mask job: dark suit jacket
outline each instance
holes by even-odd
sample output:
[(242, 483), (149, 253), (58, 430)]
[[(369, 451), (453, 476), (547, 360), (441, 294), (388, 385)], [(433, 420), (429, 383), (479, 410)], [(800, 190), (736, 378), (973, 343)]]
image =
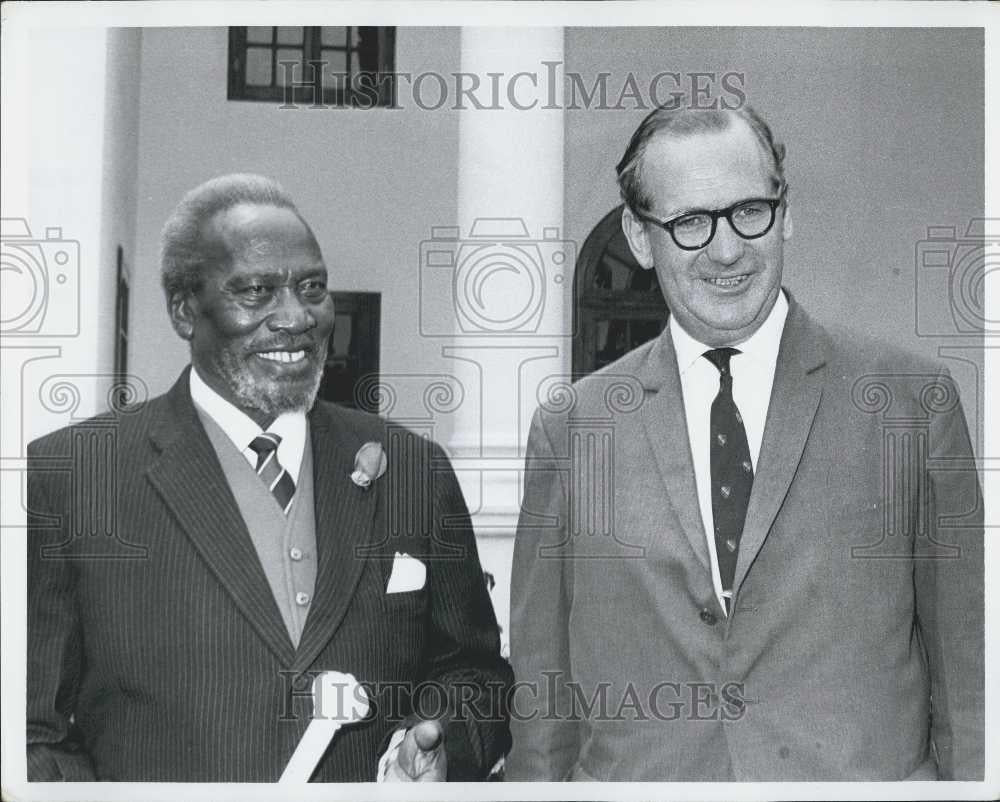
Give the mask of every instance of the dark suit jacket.
[[(688, 440), (678, 369), (669, 331), (560, 395), (536, 414), (530, 435), (524, 500), (512, 567), (512, 661), (519, 687), (514, 706), (514, 747), (507, 764), (508, 779), (691, 780), (983, 778), (984, 729), (982, 501), (966, 426), (954, 385), (940, 367), (865, 338), (823, 330), (793, 300), (782, 337), (768, 414), (736, 570), (734, 612), (727, 621), (714, 595)], [(519, 683), (536, 683), (534, 696)]]
[[(169, 393), (128, 412), (55, 432), (29, 445), (28, 679), (27, 730), (29, 780), (275, 781), (309, 723), (311, 677), (323, 670), (347, 671), (371, 688), (373, 715), (365, 722), (340, 731), (313, 778), (317, 781), (371, 781), (388, 735), (407, 716), (449, 714), (446, 739), (450, 779), (482, 778), (509, 745), (508, 723), (501, 707), (484, 703), (485, 689), (507, 687), (511, 669), (499, 655), (498, 628), (484, 583), (466, 507), (451, 467), (436, 446), (374, 416), (318, 402), (309, 416), (314, 462), (318, 570), (313, 604), (298, 649), (292, 646), (236, 503), (191, 402), (186, 371)], [(350, 480), (356, 452), (367, 440), (383, 443), (390, 459), (387, 473), (364, 491)], [(385, 591), (395, 551), (423, 559), (427, 566), (427, 583), (422, 590), (387, 595)], [(475, 696), (479, 691), (479, 707), (446, 705), (444, 700)]]

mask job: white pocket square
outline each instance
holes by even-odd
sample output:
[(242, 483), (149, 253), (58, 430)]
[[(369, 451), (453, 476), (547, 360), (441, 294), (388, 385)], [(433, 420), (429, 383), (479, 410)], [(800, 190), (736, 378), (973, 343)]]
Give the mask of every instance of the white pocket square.
[(395, 552), (392, 570), (386, 590), (386, 594), (400, 593), (418, 590), (424, 587), (426, 580), (426, 566), (419, 560), (406, 553)]

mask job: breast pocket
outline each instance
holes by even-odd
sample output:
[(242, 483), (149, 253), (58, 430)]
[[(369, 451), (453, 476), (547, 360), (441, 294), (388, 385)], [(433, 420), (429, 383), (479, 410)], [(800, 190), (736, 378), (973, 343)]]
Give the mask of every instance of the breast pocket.
[(413, 617), (420, 617), (425, 614), (428, 603), (428, 593), (426, 587), (408, 591), (384, 593), (382, 599), (383, 608), (386, 614)]
[(391, 564), (382, 568), (389, 569), (383, 576), (384, 584), (383, 604), (386, 610), (394, 613), (418, 615), (423, 613), (427, 604), (427, 584), (429, 579), (427, 565), (422, 561), (405, 553), (397, 552)]
[(429, 594), (425, 587), (417, 590), (382, 594), (381, 607), (382, 626), (378, 628), (380, 635), (379, 652), (388, 678), (410, 680), (421, 673), (427, 643)]

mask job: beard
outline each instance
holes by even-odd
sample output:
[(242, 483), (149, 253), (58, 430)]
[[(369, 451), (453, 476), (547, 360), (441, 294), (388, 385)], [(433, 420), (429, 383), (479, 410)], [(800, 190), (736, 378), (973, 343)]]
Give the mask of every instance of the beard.
[(321, 384), (327, 351), (327, 343), (324, 339), (316, 348), (306, 351), (305, 359), (309, 361), (311, 370), (308, 376), (293, 380), (263, 379), (253, 374), (247, 363), (248, 356), (240, 355), (229, 350), (222, 350), (216, 355), (215, 366), (217, 374), (226, 382), (236, 406), (255, 410), (272, 419), (285, 412), (299, 411), (308, 412), (313, 406)]

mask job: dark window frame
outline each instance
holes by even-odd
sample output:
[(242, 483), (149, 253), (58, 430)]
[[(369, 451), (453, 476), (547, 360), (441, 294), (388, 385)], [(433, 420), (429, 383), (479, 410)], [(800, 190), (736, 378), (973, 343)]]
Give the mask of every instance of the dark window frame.
[[(625, 326), (624, 333), (633, 348), (640, 342), (632, 342), (632, 326), (636, 325), (645, 330), (655, 328), (661, 332), (667, 320), (669, 311), (656, 279), (656, 273), (643, 275), (643, 271), (627, 248), (621, 226), (621, 218), (624, 205), (619, 205), (604, 216), (587, 237), (577, 259), (574, 276), (574, 335), (572, 343), (572, 374), (575, 381), (607, 364), (600, 354), (599, 330), (602, 324)], [(600, 287), (597, 276), (606, 258), (613, 258), (643, 281), (629, 281), (630, 287), (649, 283), (649, 289), (613, 289)], [(613, 239), (618, 242), (620, 257), (614, 257), (607, 252)], [(642, 335), (639, 340), (647, 340)]]
[[(329, 348), (319, 391), (318, 398), (352, 408), (366, 409), (364, 387), (378, 384), (380, 369), (381, 292), (331, 291), (335, 309), (335, 328), (329, 339)], [(334, 334), (339, 326), (349, 325), (351, 329), (349, 352), (345, 354), (334, 354)], [(352, 376), (354, 381), (348, 386), (343, 380)]]
[[(352, 54), (359, 49), (352, 46), (352, 26), (346, 26), (345, 46), (323, 45), (321, 38), (322, 26), (304, 26), (302, 45), (278, 44), (277, 39), (277, 26), (272, 26), (271, 43), (248, 42), (247, 27), (229, 27), (227, 99), (320, 107), (368, 108), (375, 107), (394, 107), (396, 98), (395, 73), (395, 27), (365, 27), (365, 31), (376, 39), (377, 51), (356, 73), (351, 72)], [(272, 83), (268, 86), (251, 86), (246, 83), (247, 47), (270, 49), (272, 53)], [(347, 86), (322, 86), (322, 54), (325, 49), (346, 53)], [(300, 82), (287, 88), (279, 81), (279, 70), (284, 69), (276, 57), (279, 50), (302, 50)]]
[[(129, 322), (130, 300), (130, 271), (125, 261), (123, 246), (118, 244), (116, 250), (116, 271), (114, 349), (113, 365), (114, 383), (123, 399), (127, 399), (126, 389), (128, 369)], [(120, 402), (122, 406), (128, 402), (124, 400)]]

